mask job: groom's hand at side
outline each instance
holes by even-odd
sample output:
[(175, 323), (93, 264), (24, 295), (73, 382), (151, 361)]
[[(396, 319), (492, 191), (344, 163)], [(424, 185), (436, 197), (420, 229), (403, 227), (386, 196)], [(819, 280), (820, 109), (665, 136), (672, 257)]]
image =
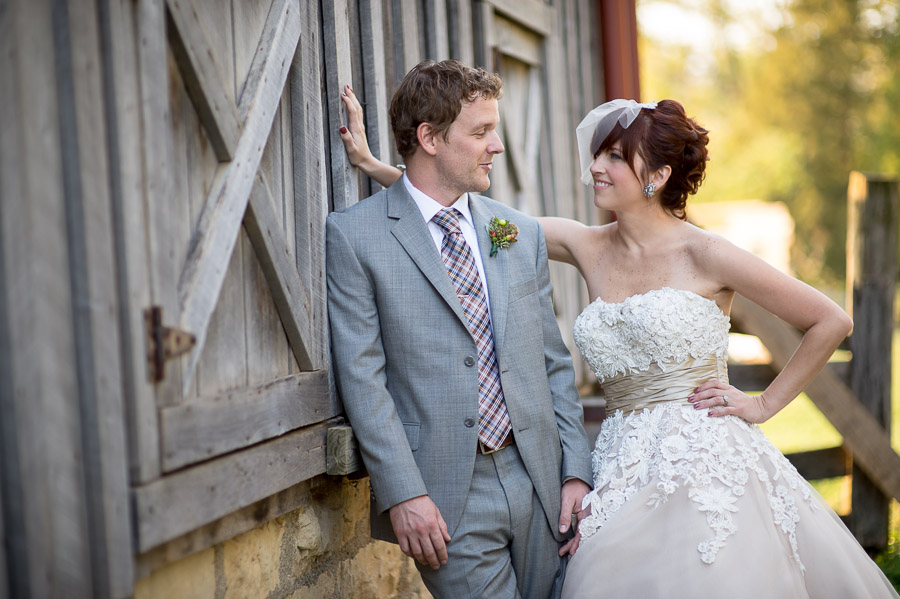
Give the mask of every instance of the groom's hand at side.
[[(561, 490), (561, 510), (559, 520), (559, 529), (562, 534), (568, 531), (572, 521), (572, 515), (574, 514), (579, 522), (584, 517), (581, 507), (584, 496), (590, 491), (590, 487), (583, 481), (574, 477), (564, 483)], [(568, 553), (572, 556), (577, 548), (581, 537), (577, 535), (574, 538), (569, 540), (560, 550), (559, 554), (562, 555)]]
[(442, 565), (446, 564), (448, 559), (446, 545), (451, 540), (444, 520), (435, 504), (426, 494), (392, 506), (389, 511), (392, 526), (404, 554), (412, 557), (422, 564), (427, 565), (436, 570)]

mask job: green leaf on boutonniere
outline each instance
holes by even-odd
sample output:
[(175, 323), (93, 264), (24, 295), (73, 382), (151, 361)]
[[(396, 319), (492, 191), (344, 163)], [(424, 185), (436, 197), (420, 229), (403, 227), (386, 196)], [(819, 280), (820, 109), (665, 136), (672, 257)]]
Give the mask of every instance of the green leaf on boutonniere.
[(495, 256), (499, 249), (504, 249), (509, 248), (511, 244), (517, 241), (516, 237), (520, 231), (516, 225), (505, 219), (499, 219), (496, 217), (492, 217), (487, 227), (488, 232), (492, 243), (490, 254), (491, 257)]

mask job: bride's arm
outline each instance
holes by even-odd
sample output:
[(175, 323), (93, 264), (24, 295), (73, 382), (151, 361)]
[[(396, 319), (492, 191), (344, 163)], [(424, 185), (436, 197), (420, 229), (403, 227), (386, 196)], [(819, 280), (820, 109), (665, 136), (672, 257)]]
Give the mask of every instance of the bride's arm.
[(824, 367), (835, 350), (852, 329), (852, 320), (840, 306), (812, 287), (779, 271), (759, 258), (720, 238), (713, 237), (707, 248), (709, 268), (726, 289), (731, 289), (764, 308), (784, 321), (805, 332), (797, 349), (781, 371), (761, 395), (748, 396), (738, 391), (734, 396), (729, 395), (728, 406), (723, 408), (720, 398), (723, 393), (732, 393), (733, 387), (713, 382), (704, 383), (695, 395), (695, 401), (711, 398), (712, 404), (702, 401), (702, 407), (711, 407), (713, 416), (736, 414), (751, 422), (762, 422), (769, 419), (798, 395)]
[(366, 174), (384, 187), (388, 187), (398, 180), (402, 174), (401, 170), (379, 160), (373, 156), (368, 145), (363, 119), (363, 113), (362, 108), (355, 94), (349, 85), (345, 85), (342, 98), (348, 113), (348, 125), (340, 127), (340, 135), (343, 142), (351, 164), (358, 167)]
[(578, 258), (581, 250), (587, 247), (590, 228), (578, 221), (560, 217), (539, 217), (538, 219), (544, 231), (549, 260), (564, 262), (575, 266), (581, 270)]

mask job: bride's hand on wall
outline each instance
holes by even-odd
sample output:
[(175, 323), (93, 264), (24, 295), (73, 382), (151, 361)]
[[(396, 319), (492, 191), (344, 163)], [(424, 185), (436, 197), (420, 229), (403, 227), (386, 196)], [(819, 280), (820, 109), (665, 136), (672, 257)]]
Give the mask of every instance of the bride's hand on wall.
[(751, 423), (762, 423), (769, 419), (772, 415), (767, 408), (764, 395), (748, 395), (731, 385), (712, 378), (695, 389), (688, 399), (695, 410), (706, 410), (709, 417), (720, 417), (728, 415), (735, 415)]
[(373, 155), (368, 144), (363, 118), (363, 109), (353, 90), (349, 85), (345, 85), (341, 97), (347, 110), (348, 121), (346, 126), (341, 126), (339, 132), (350, 162), (384, 187), (388, 187), (400, 178), (402, 173), (399, 169), (383, 162)]
[(373, 156), (368, 145), (363, 118), (363, 109), (358, 99), (350, 86), (346, 84), (341, 94), (341, 98), (346, 108), (348, 116), (347, 125), (340, 128), (340, 135), (349, 159), (352, 165), (359, 167), (374, 160)]

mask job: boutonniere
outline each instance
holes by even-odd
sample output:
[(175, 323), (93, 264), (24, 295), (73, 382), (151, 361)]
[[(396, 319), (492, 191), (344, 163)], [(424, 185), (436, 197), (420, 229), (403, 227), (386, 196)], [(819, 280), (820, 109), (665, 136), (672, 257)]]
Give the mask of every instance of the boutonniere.
[(488, 232), (492, 243), (489, 256), (493, 257), (499, 249), (504, 249), (509, 248), (511, 244), (517, 241), (516, 237), (519, 233), (519, 229), (516, 225), (505, 219), (499, 219), (496, 217), (492, 217), (487, 227)]

